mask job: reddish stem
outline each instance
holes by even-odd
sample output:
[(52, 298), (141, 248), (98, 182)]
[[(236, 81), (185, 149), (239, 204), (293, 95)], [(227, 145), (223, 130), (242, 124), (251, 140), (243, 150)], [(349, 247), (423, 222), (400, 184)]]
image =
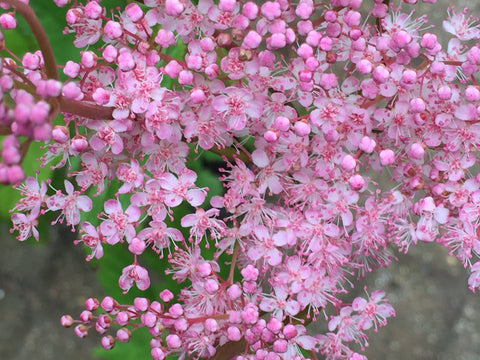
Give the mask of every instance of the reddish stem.
[(112, 120), (114, 107), (106, 107), (84, 102), (64, 98), (64, 97), (58, 98), (61, 112), (68, 113), (95, 120)]

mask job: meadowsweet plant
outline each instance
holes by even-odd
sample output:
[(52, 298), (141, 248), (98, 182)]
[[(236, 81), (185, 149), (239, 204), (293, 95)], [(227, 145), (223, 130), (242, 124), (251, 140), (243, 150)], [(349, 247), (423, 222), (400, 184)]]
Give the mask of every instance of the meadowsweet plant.
[[(0, 89), (1, 183), (17, 185), (22, 197), (13, 210), (12, 219), (18, 241), (39, 237), (36, 220), (46, 212), (56, 212), (57, 221), (79, 230), (77, 241), (88, 249), (87, 260), (99, 259), (114, 246), (127, 248), (131, 257), (114, 280), (125, 293), (134, 286), (143, 291), (151, 287), (151, 272), (143, 261), (145, 252), (155, 252), (166, 270), (159, 275), (177, 280), (180, 291), (164, 288), (156, 298), (138, 297), (129, 305), (108, 296), (102, 299), (88, 298), (77, 320), (66, 314), (60, 322), (82, 338), (90, 332), (102, 333), (101, 344), (107, 351), (117, 342), (128, 342), (139, 328), (148, 328), (152, 358), (239, 360), (363, 359), (368, 333), (383, 326), (395, 313), (381, 289), (365, 289), (365, 296), (344, 300), (357, 279), (378, 268), (388, 266), (398, 252), (406, 252), (420, 241), (441, 243), (469, 269), (468, 287), (473, 291), (480, 287), (480, 182), (477, 147), (480, 143), (480, 88), (477, 83), (480, 61), (480, 29), (467, 10), (450, 9), (442, 27), (449, 46), (444, 49), (425, 16), (416, 17), (412, 4), (418, 0), (392, 1), (333, 0), (319, 1), (154, 0), (130, 1), (125, 7), (106, 11), (101, 1), (53, 0), (66, 11), (66, 33), (73, 33), (80, 60), (57, 64), (43, 28), (26, 0), (0, 0), (2, 32), (16, 28), (18, 16), (25, 18), (38, 42), (39, 52), (13, 55), (1, 35)], [(60, 189), (24, 173), (21, 162), (30, 143), (44, 142), (43, 166), (71, 168)], [(209, 188), (200, 186), (194, 162), (208, 152), (222, 156), (215, 170), (224, 188), (220, 195), (211, 196)], [(96, 208), (102, 209), (87, 221), (84, 215)]]

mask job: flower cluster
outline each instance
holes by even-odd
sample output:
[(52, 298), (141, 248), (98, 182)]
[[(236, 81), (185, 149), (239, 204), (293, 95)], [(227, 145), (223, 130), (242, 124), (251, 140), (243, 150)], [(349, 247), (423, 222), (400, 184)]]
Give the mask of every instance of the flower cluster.
[[(20, 241), (38, 235), (34, 224), (43, 212), (60, 211), (58, 220), (80, 229), (79, 242), (92, 249), (86, 260), (102, 257), (107, 244), (127, 247), (133, 258), (119, 275), (118, 286), (126, 293), (133, 285), (144, 291), (150, 286), (150, 277), (141, 255), (150, 249), (169, 265), (166, 272), (183, 287), (178, 295), (166, 289), (155, 299), (137, 298), (133, 305), (120, 304), (109, 296), (100, 302), (90, 297), (78, 320), (63, 316), (63, 326), (76, 325), (75, 334), (83, 338), (91, 328), (104, 335), (101, 342), (105, 350), (130, 339), (134, 330), (146, 326), (152, 336), (151, 353), (154, 360), (162, 360), (168, 355), (198, 359), (308, 359), (320, 353), (327, 359), (365, 359), (358, 352), (368, 345), (366, 330), (383, 326), (395, 313), (380, 289), (349, 304), (341, 300), (356, 273), (358, 277), (391, 263), (395, 250), (406, 252), (419, 241), (442, 243), (472, 271), (468, 284), (473, 291), (480, 286), (480, 178), (477, 174), (480, 139), (480, 88), (476, 83), (480, 62), (480, 47), (467, 41), (480, 38), (480, 30), (464, 12), (451, 9), (443, 27), (451, 36), (446, 50), (429, 30), (426, 17), (414, 18), (414, 13), (384, 1), (332, 0), (326, 2), (277, 0), (262, 2), (227, 0), (148, 0), (133, 2), (109, 15), (99, 1), (53, 0), (59, 6), (68, 6), (65, 31), (75, 33), (74, 45), (80, 49), (80, 62), (68, 61), (62, 68), (65, 81), (61, 81), (48, 44), (33, 24), (41, 50), (18, 59), (1, 57), (0, 133), (8, 135), (3, 141), (0, 182), (18, 184), (24, 176), (20, 166), (23, 145), (32, 141), (47, 141), (43, 164), (62, 168), (72, 157), (80, 158), (80, 165), (65, 182), (65, 188), (48, 195), (48, 185), (29, 176), (20, 188), (23, 196), (11, 216)], [(197, 186), (197, 173), (189, 167), (189, 153), (212, 152), (223, 156), (220, 179), (225, 193), (207, 199), (209, 188)], [(93, 209), (88, 193), (108, 194), (106, 184), (119, 183), (118, 191), (105, 200), (97, 223), (82, 220), (82, 213)], [(15, 28), (15, 15), (19, 13), (35, 22), (29, 6), (18, 0), (2, 0), (0, 4), (16, 9), (0, 16), (3, 30)], [(178, 219), (182, 230), (170, 226), (180, 204), (187, 204), (192, 211)], [(308, 325), (325, 318), (329, 330), (315, 335)], [(220, 256), (229, 258), (228, 278), (220, 273), (225, 264)], [(54, 126), (52, 120), (60, 112), (64, 123)], [(201, 250), (214, 247), (214, 257)]]

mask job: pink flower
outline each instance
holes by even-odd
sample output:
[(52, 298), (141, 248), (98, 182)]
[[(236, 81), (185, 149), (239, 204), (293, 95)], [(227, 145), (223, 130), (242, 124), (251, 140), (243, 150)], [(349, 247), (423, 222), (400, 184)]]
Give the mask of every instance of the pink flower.
[(208, 230), (210, 237), (216, 241), (222, 236), (225, 230), (226, 226), (223, 221), (216, 219), (220, 214), (219, 210), (213, 208), (206, 211), (201, 208), (197, 208), (196, 213), (192, 214), (185, 215), (181, 220), (182, 227), (191, 227), (190, 232), (190, 236), (195, 239), (195, 243), (198, 244), (206, 234)]
[(135, 283), (138, 289), (144, 291), (150, 287), (150, 279), (148, 273), (146, 269), (136, 264), (133, 264), (126, 267), (122, 270), (122, 274), (119, 279), (119, 284), (120, 288), (124, 290), (123, 293), (127, 293), (134, 283)]
[(204, 202), (206, 195), (206, 191), (203, 189), (194, 187), (197, 177), (196, 173), (188, 169), (184, 169), (180, 173), (178, 178), (170, 173), (165, 173), (159, 177), (160, 186), (166, 191), (165, 200), (165, 204), (170, 207), (177, 207), (183, 200), (187, 200), (192, 206), (199, 206)]
[(260, 117), (263, 111), (263, 101), (254, 98), (253, 94), (249, 91), (247, 89), (235, 87), (228, 87), (222, 92), (226, 95), (220, 95), (214, 98), (212, 105), (213, 109), (220, 113), (227, 124), (229, 129), (234, 130), (242, 130), (246, 125), (249, 118), (250, 117), (255, 119)]
[(465, 41), (473, 39), (480, 39), (480, 29), (478, 24), (475, 24), (475, 18), (471, 15), (467, 17), (467, 7), (461, 13), (457, 13), (454, 6), (448, 10), (448, 16), (447, 20), (443, 21), (442, 25), (444, 30), (460, 39), (460, 40)]
[(19, 189), (22, 195), (22, 197), (13, 210), (24, 211), (39, 212), (39, 211), (46, 199), (47, 187), (44, 181), (38, 182), (38, 180), (32, 177), (27, 177), (24, 185), (20, 185)]
[(38, 219), (39, 213), (38, 209), (33, 209), (36, 210), (26, 215), (21, 213), (13, 213), (11, 218), (13, 225), (13, 230), (19, 231), (19, 235), (15, 238), (19, 241), (23, 241), (27, 239), (33, 235), (35, 240), (39, 241), (39, 233), (36, 227), (38, 224)]
[(73, 185), (67, 180), (64, 181), (66, 196), (59, 189), (54, 196), (49, 197), (46, 201), (47, 206), (50, 211), (62, 210), (62, 215), (66, 220), (67, 225), (77, 225), (80, 221), (81, 215), (81, 211), (86, 212), (90, 211), (92, 208), (92, 201), (87, 195), (80, 195), (80, 191), (75, 191)]
[(117, 243), (125, 238), (129, 243), (136, 233), (135, 227), (140, 217), (141, 213), (140, 209), (135, 205), (129, 205), (125, 212), (123, 210), (120, 201), (115, 199), (108, 199), (104, 205), (106, 217), (99, 226), (101, 234), (105, 236), (107, 243), (112, 245)]
[(102, 245), (102, 237), (94, 226), (88, 222), (82, 222), (81, 227), (84, 234), (82, 234), (81, 239), (74, 242), (77, 244), (81, 242), (85, 245), (91, 249), (91, 254), (87, 255), (86, 260), (87, 262), (94, 258), (99, 259), (103, 256), (104, 253)]

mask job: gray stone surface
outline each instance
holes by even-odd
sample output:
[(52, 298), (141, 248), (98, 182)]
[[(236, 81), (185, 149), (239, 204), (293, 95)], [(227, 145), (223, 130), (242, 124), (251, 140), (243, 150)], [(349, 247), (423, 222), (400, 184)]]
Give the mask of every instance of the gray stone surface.
[(51, 240), (47, 244), (19, 243), (8, 233), (6, 223), (0, 225), (0, 360), (23, 360), (27, 359), (44, 360), (69, 359), (73, 360), (92, 359), (91, 352), (99, 338), (94, 336), (86, 339), (79, 339), (74, 336), (73, 330), (62, 328), (59, 321), (62, 314), (71, 314), (76, 317), (82, 309), (86, 296), (102, 296), (103, 293), (97, 282), (95, 273), (85, 261), (82, 249), (73, 245), (73, 235), (69, 230), (58, 228), (52, 232)]

